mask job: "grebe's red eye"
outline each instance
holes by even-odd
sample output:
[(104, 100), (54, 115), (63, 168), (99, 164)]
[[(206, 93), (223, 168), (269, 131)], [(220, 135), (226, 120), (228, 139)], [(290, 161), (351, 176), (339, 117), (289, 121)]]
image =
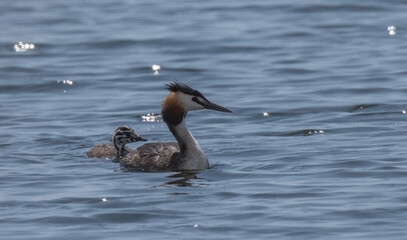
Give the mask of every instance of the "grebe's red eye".
[(198, 100), (196, 97), (192, 97), (192, 99), (191, 100), (195, 102), (199, 101)]

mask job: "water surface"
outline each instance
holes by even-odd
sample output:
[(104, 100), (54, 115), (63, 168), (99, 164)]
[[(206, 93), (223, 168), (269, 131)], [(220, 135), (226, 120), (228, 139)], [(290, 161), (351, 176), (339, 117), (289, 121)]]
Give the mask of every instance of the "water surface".
[[(345, 0), (331, 1), (214, 1), (169, 3), (165, 1), (7, 1), (0, 2), (0, 159), (0, 211), (0, 236), (4, 239), (234, 239), (403, 239), (406, 234), (407, 202), (407, 149), (407, 86), (407, 46), (405, 27), (407, 6), (402, 0), (357, 2)], [(151, 141), (174, 141), (161, 118), (145, 118), (149, 114), (160, 115), (161, 100), (168, 94), (163, 85), (176, 79), (199, 90), (211, 101), (231, 109), (233, 115), (208, 110), (188, 113), (187, 124), (209, 159), (212, 168), (197, 174), (128, 172), (109, 159), (86, 159), (86, 150), (100, 143), (109, 142), (114, 129), (120, 125), (129, 125)], [(31, 49), (15, 49), (20, 42), (36, 45)], [(157, 76), (151, 68), (155, 63), (162, 67)], [(396, 26), (396, 35), (390, 35), (387, 26)]]

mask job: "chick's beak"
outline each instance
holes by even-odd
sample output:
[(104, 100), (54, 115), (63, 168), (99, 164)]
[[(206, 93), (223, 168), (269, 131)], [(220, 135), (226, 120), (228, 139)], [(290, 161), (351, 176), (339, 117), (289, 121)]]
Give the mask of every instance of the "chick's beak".
[(148, 141), (148, 140), (140, 136), (138, 137), (138, 141)]
[(133, 134), (131, 138), (133, 142), (142, 141), (148, 141), (148, 140), (139, 135), (135, 134)]

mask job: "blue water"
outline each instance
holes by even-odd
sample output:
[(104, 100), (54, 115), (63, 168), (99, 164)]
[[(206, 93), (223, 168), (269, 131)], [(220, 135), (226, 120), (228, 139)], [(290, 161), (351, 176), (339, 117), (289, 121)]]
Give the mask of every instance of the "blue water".
[[(347, 0), (325, 1), (184, 1), (170, 2), (161, 0), (147, 1), (20, 1), (2, 0), (0, 7), (0, 239), (314, 239), (404, 239), (407, 234), (407, 42), (406, 38), (407, 6), (406, 1), (353, 1)], [(108, 159), (87, 159), (86, 151), (97, 144), (109, 142), (114, 129), (120, 125), (129, 125), (151, 141), (174, 141), (159, 115), (162, 100), (168, 94), (163, 85), (175, 79), (201, 91), (209, 100), (233, 110), (233, 115), (206, 110), (188, 113), (187, 124), (208, 158), (212, 168), (197, 174), (130, 172)], [(151, 68), (155, 63), (162, 67), (157, 76)], [(396, 34), (390, 35), (388, 26), (396, 26)], [(139, 142), (129, 145), (135, 149)]]

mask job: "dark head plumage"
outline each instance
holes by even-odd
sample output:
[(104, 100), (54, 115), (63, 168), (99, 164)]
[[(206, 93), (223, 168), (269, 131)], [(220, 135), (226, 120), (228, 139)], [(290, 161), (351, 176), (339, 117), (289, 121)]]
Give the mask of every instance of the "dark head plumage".
[(134, 129), (128, 126), (120, 126), (116, 128), (115, 131), (116, 132), (120, 131), (127, 132), (134, 132)]
[(179, 81), (174, 81), (173, 83), (165, 84), (166, 85), (166, 89), (172, 92), (181, 92), (190, 95), (200, 97), (206, 100), (208, 100), (198, 91), (193, 89), (185, 84), (181, 83), (177, 82)]
[(144, 138), (134, 132), (134, 129), (128, 126), (120, 126), (118, 127), (117, 127), (113, 135), (113, 144), (117, 152), (117, 156), (121, 157), (127, 154), (127, 150), (125, 148), (125, 144), (133, 142), (142, 141), (146, 141), (148, 140)]
[(210, 109), (223, 112), (232, 112), (224, 107), (218, 105), (211, 102), (207, 99), (198, 91), (191, 88), (185, 84), (175, 81), (166, 85), (166, 89), (171, 92), (163, 101), (161, 113), (164, 121), (168, 124), (177, 125), (182, 122), (186, 115), (188, 111), (204, 109)]

